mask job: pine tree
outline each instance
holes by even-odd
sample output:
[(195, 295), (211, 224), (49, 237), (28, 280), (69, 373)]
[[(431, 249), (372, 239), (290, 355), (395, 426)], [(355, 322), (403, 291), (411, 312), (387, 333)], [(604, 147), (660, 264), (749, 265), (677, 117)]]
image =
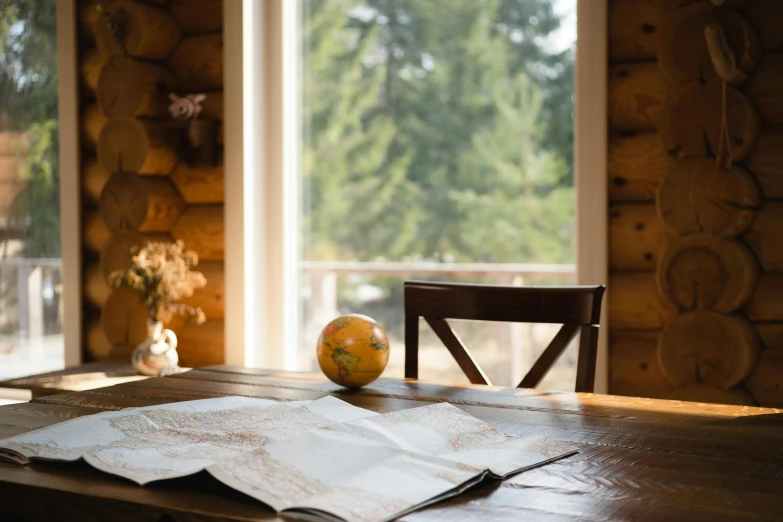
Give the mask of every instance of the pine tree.
[(540, 118), (543, 102), (542, 93), (529, 80), (524, 73), (519, 73), (509, 88), (495, 90), (494, 105), (498, 111), (492, 129), (474, 134), (472, 151), (465, 155), (464, 168), (483, 177), (483, 186), (450, 191), (449, 196), (461, 213), (462, 252), (470, 252), (484, 262), (567, 263), (572, 261), (574, 253), (573, 235), (574, 199), (573, 187), (558, 185), (566, 166), (565, 160), (554, 153), (541, 147), (541, 142), (547, 131)]
[(305, 33), (305, 108), (310, 125), (305, 139), (304, 172), (307, 200), (308, 258), (371, 260), (380, 255), (392, 260), (433, 256), (435, 252), (449, 252), (459, 261), (531, 262), (572, 260), (573, 197), (571, 175), (571, 76), (573, 56), (569, 52), (552, 54), (541, 41), (558, 27), (559, 20), (546, 0), (306, 0)]
[(24, 254), (29, 257), (58, 257), (60, 253), (58, 124), (57, 120), (56, 3), (50, 0), (0, 0), (0, 124), (0, 131), (22, 131), (26, 133), (29, 143), (27, 167), (16, 174), (26, 187), (17, 197), (12, 206), (15, 221), (26, 224), (24, 237)]
[(362, 4), (354, 0), (320, 0), (307, 2), (303, 28), (306, 67), (303, 79), (303, 119), (305, 123), (303, 161), (303, 180), (305, 199), (302, 206), (310, 212), (305, 214), (305, 257), (317, 259), (366, 259), (375, 252), (404, 248), (406, 230), (411, 233), (411, 216), (401, 208), (395, 210), (395, 201), (408, 199), (415, 188), (405, 179), (410, 159), (405, 156), (390, 157), (388, 153), (397, 131), (392, 117), (376, 111), (386, 69), (384, 64), (374, 64), (374, 53), (378, 45), (378, 28), (365, 31), (351, 25), (352, 14)]

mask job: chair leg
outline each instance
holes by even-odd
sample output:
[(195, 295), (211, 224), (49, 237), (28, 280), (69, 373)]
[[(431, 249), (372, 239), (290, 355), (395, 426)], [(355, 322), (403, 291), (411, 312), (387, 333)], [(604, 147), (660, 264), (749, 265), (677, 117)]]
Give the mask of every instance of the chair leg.
[(592, 393), (594, 390), (598, 341), (599, 327), (591, 325), (583, 325), (581, 327), (575, 391)]
[(544, 351), (539, 357), (517, 387), (522, 388), (536, 388), (542, 380), (551, 369), (576, 335), (580, 328), (576, 325), (564, 324)]
[(404, 334), (405, 344), (405, 378), (418, 379), (418, 366), (419, 316), (405, 316), (405, 330)]

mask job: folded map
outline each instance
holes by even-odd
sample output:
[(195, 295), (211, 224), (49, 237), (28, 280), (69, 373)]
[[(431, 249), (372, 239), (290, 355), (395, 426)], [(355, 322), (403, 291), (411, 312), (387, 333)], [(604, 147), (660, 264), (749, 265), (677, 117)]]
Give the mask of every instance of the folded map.
[(381, 415), (356, 407), (330, 396), (313, 401), (283, 402), (242, 397), (226, 397), (107, 412), (79, 418), (0, 441), (0, 459), (26, 465), (33, 459), (72, 461), (82, 459), (97, 469), (120, 476), (142, 485), (153, 481), (181, 477), (205, 470), (223, 483), (266, 504), (278, 512), (305, 519), (366, 522), (389, 520), (424, 506), (458, 494), (481, 481), (501, 478), (575, 453), (574, 448), (545, 438), (508, 438), (488, 424), (445, 402)]

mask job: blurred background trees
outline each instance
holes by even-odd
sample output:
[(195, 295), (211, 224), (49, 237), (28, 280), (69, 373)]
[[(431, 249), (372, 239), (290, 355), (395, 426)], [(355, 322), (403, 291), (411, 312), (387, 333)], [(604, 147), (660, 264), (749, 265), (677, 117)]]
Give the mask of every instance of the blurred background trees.
[(557, 49), (550, 40), (562, 21), (549, 0), (303, 0), (303, 104), (304, 258), (316, 260), (361, 260), (419, 258), (462, 262), (571, 263), (574, 257), (573, 130), (573, 48)]
[[(20, 238), (23, 257), (60, 257), (58, 130), (57, 111), (56, 2), (49, 0), (0, 0), (0, 132), (18, 131), (27, 137), (27, 161), (16, 167), (17, 180), (24, 188), (16, 197), (11, 208), (11, 224), (7, 223), (0, 232), (0, 243)], [(0, 248), (0, 257), (6, 250)]]
[[(574, 263), (573, 98), (575, 0), (301, 0), (301, 53), (302, 138), (301, 191), (302, 258), (309, 261), (374, 261), (440, 263)], [(379, 320), (398, 345), (402, 336), (403, 309), (402, 280), (418, 277), (414, 273), (395, 277), (358, 272), (339, 277), (336, 282), (336, 306), (339, 312), (363, 312)], [(312, 340), (323, 325), (322, 308), (334, 314), (332, 305), (316, 302), (332, 292), (311, 293), (321, 283), (302, 273), (303, 336), (300, 350), (304, 361), (312, 361)], [(509, 352), (495, 332), (470, 327), (461, 333), (489, 371), (508, 379), (503, 367)], [(497, 283), (496, 277), (461, 281)], [(574, 366), (570, 354), (558, 364)], [(546, 284), (550, 281), (524, 281), (528, 284)], [(391, 364), (400, 371), (401, 358)]]
[[(302, 149), (304, 258), (322, 260), (436, 258), (466, 262), (573, 262), (573, 49), (557, 49), (550, 40), (563, 22), (548, 0), (303, 0), (302, 50), (304, 59), (302, 83), (304, 140)], [(27, 225), (26, 256), (55, 258), (59, 253), (59, 216), (57, 143), (56, 4), (50, 0), (0, 0), (0, 131), (24, 131), (30, 140), (28, 165), (18, 173), (27, 186), (14, 205), (14, 218)]]
[[(509, 263), (574, 263), (573, 113), (574, 32), (561, 7), (574, 7), (576, 0), (299, 0), (302, 14), (300, 32), (302, 141), (300, 145), (302, 259), (316, 261), (399, 261)], [(16, 174), (24, 189), (13, 201), (13, 227), (0, 227), (0, 258), (11, 239), (22, 245), (25, 257), (59, 257), (59, 172), (57, 142), (56, 0), (0, 0), (0, 132), (19, 132), (27, 138), (27, 162)], [(402, 318), (402, 278), (350, 274), (338, 279), (337, 302), (340, 312), (361, 311), (375, 317), (399, 338)], [(302, 335), (302, 353), (311, 358), (313, 336)], [(308, 281), (302, 280), (302, 309), (307, 309)]]

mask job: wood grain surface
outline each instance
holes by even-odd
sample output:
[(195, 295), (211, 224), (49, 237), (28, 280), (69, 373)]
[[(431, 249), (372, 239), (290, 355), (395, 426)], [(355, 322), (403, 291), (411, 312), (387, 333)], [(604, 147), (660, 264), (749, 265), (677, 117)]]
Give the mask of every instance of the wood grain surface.
[(740, 241), (728, 240), (707, 234), (700, 234), (681, 238), (671, 244), (661, 259), (656, 276), (658, 287), (662, 295), (673, 305), (682, 310), (705, 308), (725, 313), (734, 312), (746, 304), (753, 295), (760, 278), (760, 270), (754, 254)]
[[(671, 156), (679, 158), (700, 157), (717, 155), (721, 150), (721, 126), (724, 103), (723, 84), (718, 79), (709, 77), (704, 80), (689, 82), (669, 91), (658, 122), (658, 132), (664, 147)], [(725, 111), (728, 130), (728, 145), (724, 145), (723, 154), (731, 150), (733, 161), (742, 161), (751, 153), (759, 137), (762, 125), (762, 118), (752, 98), (735, 87), (725, 87)]]
[(126, 172), (113, 172), (103, 189), (99, 201), (99, 213), (109, 229), (116, 233), (123, 230), (137, 230), (141, 232), (166, 232), (173, 226), (185, 208), (185, 203), (175, 186), (164, 176), (139, 176)]
[(80, 123), (81, 135), (81, 143), (85, 151), (92, 151), (96, 149), (98, 140), (103, 127), (107, 123), (107, 118), (96, 103), (91, 103), (82, 110)]
[(615, 203), (610, 206), (608, 231), (609, 237), (609, 263), (611, 271), (644, 270), (655, 270), (666, 250), (671, 238), (663, 223), (657, 216), (655, 203)]
[[(699, 309), (677, 315), (665, 326), (659, 339), (659, 362), (664, 373), (673, 385), (682, 386), (705, 384), (727, 390), (742, 382), (752, 371), (757, 361), (760, 350), (760, 341), (757, 333), (750, 322), (743, 316), (736, 314), (725, 314), (710, 310)], [(732, 403), (724, 400), (715, 402)]]
[(663, 26), (659, 40), (658, 55), (659, 66), (666, 77), (671, 81), (676, 83), (697, 80), (708, 74), (715, 74), (705, 34), (708, 27), (719, 30), (723, 35), (724, 44), (734, 57), (733, 65), (717, 70), (721, 77), (734, 84), (739, 84), (745, 81), (758, 65), (762, 51), (760, 40), (752, 26), (743, 16), (728, 8), (716, 8), (708, 2), (695, 2), (676, 10)]
[(30, 391), (33, 398), (62, 393), (66, 391), (81, 391), (105, 387), (128, 382), (146, 379), (147, 377), (139, 375), (129, 363), (95, 362), (61, 370), (3, 381), (0, 381), (0, 388), (18, 389)]
[(612, 131), (630, 133), (654, 131), (666, 99), (667, 91), (667, 83), (656, 62), (652, 61), (612, 64), (609, 69), (608, 94), (608, 109), (609, 127)]
[(188, 204), (197, 204), (220, 203), (224, 202), (224, 168), (222, 163), (218, 165), (190, 165), (185, 161), (180, 161), (171, 174), (171, 179)]
[(682, 160), (673, 164), (666, 174), (659, 188), (657, 198), (657, 208), (659, 216), (671, 234), (678, 236), (706, 233), (728, 238), (737, 236), (747, 229), (763, 203), (762, 194), (752, 174), (738, 165), (730, 169), (718, 167), (714, 158), (698, 158), (689, 160)]
[[(454, 387), (384, 378), (361, 390), (352, 392), (326, 381), (322, 375), (283, 372), (216, 365), (173, 376), (144, 380), (90, 391), (46, 396), (27, 404), (0, 407), (0, 436), (12, 435), (90, 413), (185, 400), (231, 395), (291, 400), (316, 399), (329, 393), (358, 406), (385, 413), (447, 400), (511, 436), (543, 435), (577, 446), (579, 454), (503, 481), (475, 488), (452, 500), (440, 503), (407, 516), (403, 520), (642, 520), (770, 520), (779, 515), (783, 494), (783, 410), (538, 390), (477, 386)], [(83, 465), (38, 462), (25, 467), (0, 462), (0, 492), (4, 507), (1, 517), (16, 520), (276, 520), (274, 513), (263, 505), (220, 484), (206, 474), (140, 487)]]
[(199, 205), (188, 207), (171, 230), (171, 235), (176, 239), (182, 240), (188, 248), (195, 250), (201, 260), (222, 260), (225, 256), (224, 225), (223, 216), (225, 208), (221, 205)]
[(608, 163), (607, 172), (609, 179), (609, 198), (611, 202), (654, 201), (660, 183), (675, 161), (665, 150), (657, 133), (648, 132), (629, 136), (615, 135), (609, 135)]
[[(96, 21), (94, 28), (94, 35), (98, 51), (105, 55), (124, 55), (154, 60), (166, 59), (181, 38), (181, 32), (176, 21), (167, 10), (129, 0), (109, 0), (102, 3), (102, 14)], [(114, 23), (114, 29), (110, 28)]]
[(171, 102), (168, 96), (175, 88), (175, 80), (166, 67), (156, 63), (123, 56), (112, 56), (105, 63), (100, 72), (95, 90), (99, 106), (108, 117), (129, 116), (164, 118), (169, 116), (168, 107)]
[(177, 137), (172, 127), (159, 120), (128, 118), (113, 118), (103, 125), (96, 145), (98, 162), (109, 172), (130, 172), (149, 175), (168, 175), (179, 159), (175, 147)]
[(222, 0), (199, 0), (198, 4), (198, 9), (194, 9), (192, 0), (169, 0), (168, 7), (171, 13), (175, 18), (183, 33), (188, 34), (197, 34), (218, 32), (222, 31), (223, 13), (222, 9), (223, 5)]
[(223, 88), (223, 43), (222, 34), (216, 33), (184, 37), (168, 59), (168, 65), (181, 85), (187, 86), (188, 90), (195, 92), (206, 90), (218, 90)]

